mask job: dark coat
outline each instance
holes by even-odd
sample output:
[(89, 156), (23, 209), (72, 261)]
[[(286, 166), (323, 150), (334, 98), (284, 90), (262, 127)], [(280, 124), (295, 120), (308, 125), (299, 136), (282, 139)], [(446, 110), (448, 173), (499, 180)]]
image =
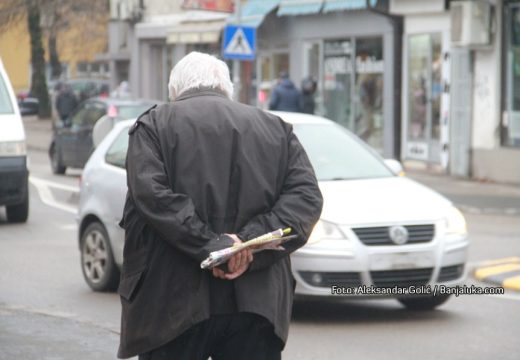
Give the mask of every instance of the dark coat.
[(289, 253), (304, 245), (321, 212), (322, 199), (312, 167), (291, 126), (272, 114), (230, 100), (214, 89), (187, 92), (174, 102), (156, 107), (141, 116), (131, 129), (127, 159), (128, 191), (122, 224), (126, 231), (122, 275), (119, 289), (122, 305), (121, 341), (118, 356), (125, 358), (149, 351), (175, 338), (193, 325), (210, 317), (210, 302), (209, 281), (212, 273), (199, 267), (210, 251), (231, 245), (229, 238), (218, 234), (235, 233), (247, 240), (278, 228), (291, 227), (298, 238), (285, 244), (286, 251), (265, 251), (255, 255), (248, 271), (234, 281), (237, 311), (261, 314), (274, 324), (275, 332), (284, 342), (287, 338), (295, 283), (291, 273)]
[(272, 93), (269, 105), (269, 109), (273, 110), (295, 112), (301, 112), (301, 104), (300, 93), (293, 83), (290, 79), (283, 79), (274, 89)]
[(73, 111), (78, 105), (78, 101), (74, 93), (71, 89), (61, 91), (57, 96), (56, 101), (56, 109), (59, 115), (61, 120), (66, 119)]

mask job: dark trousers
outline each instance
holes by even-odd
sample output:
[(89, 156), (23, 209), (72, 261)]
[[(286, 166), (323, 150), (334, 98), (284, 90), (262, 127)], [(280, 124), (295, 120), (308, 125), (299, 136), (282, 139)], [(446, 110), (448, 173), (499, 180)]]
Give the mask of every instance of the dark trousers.
[(207, 320), (195, 325), (172, 341), (150, 352), (139, 355), (139, 360), (206, 360), (211, 356), (211, 360), (281, 360), (282, 342), (275, 334), (272, 324), (262, 316), (251, 313), (236, 313), (227, 315), (213, 315)]

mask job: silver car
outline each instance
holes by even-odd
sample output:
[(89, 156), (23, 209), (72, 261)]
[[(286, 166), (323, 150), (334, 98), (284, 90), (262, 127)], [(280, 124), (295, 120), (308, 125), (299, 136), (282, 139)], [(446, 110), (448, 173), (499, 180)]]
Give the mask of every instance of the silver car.
[[(312, 115), (276, 112), (280, 117), (294, 126), (294, 130), (305, 148), (316, 172), (324, 199), (324, 206), (320, 220), (315, 227), (307, 244), (291, 255), (293, 274), (297, 282), (296, 294), (319, 297), (343, 295), (396, 298), (408, 308), (421, 309), (432, 309), (449, 299), (450, 292), (433, 292), (438, 289), (447, 289), (464, 281), (468, 242), (464, 217), (448, 200), (432, 190), (404, 176), (400, 164), (394, 160), (385, 160), (348, 130), (329, 120)], [(126, 193), (125, 159), (128, 141), (127, 129), (134, 121), (126, 121), (118, 124), (95, 151), (85, 167), (81, 189), (79, 236), (82, 266), (86, 281), (94, 290), (106, 290), (117, 285), (118, 269), (122, 264), (123, 232), (118, 223), (121, 217)]]

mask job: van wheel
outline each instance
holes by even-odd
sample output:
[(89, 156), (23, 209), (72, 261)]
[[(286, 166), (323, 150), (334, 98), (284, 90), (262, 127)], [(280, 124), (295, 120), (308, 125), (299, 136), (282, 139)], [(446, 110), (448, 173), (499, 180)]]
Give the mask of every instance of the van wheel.
[(116, 289), (118, 285), (120, 276), (119, 270), (114, 260), (108, 235), (103, 225), (97, 221), (87, 226), (81, 237), (81, 262), (82, 270), (85, 280), (91, 289), (95, 291), (111, 291)]
[(18, 204), (6, 206), (6, 213), (8, 221), (14, 223), (21, 223), (26, 222), (28, 218), (29, 208), (29, 198), (30, 197), (26, 196), (23, 202)]
[(52, 172), (55, 174), (64, 174), (66, 170), (66, 166), (62, 164), (60, 155), (57, 150), (55, 145), (52, 145), (50, 152), (50, 157)]
[(425, 297), (419, 297), (401, 298), (397, 300), (402, 304), (409, 310), (414, 310), (425, 311), (432, 310), (444, 303), (449, 299), (450, 295), (448, 294), (441, 295)]

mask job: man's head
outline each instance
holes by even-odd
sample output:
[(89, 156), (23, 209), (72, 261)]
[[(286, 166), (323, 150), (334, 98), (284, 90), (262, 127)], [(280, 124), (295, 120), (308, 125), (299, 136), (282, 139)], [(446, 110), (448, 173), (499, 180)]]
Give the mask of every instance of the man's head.
[(233, 95), (233, 85), (231, 81), (227, 65), (222, 61), (210, 55), (198, 52), (191, 52), (180, 60), (174, 67), (171, 72), (168, 86), (170, 99), (174, 100), (187, 90), (206, 88), (217, 89), (225, 93), (228, 98), (232, 99)]

